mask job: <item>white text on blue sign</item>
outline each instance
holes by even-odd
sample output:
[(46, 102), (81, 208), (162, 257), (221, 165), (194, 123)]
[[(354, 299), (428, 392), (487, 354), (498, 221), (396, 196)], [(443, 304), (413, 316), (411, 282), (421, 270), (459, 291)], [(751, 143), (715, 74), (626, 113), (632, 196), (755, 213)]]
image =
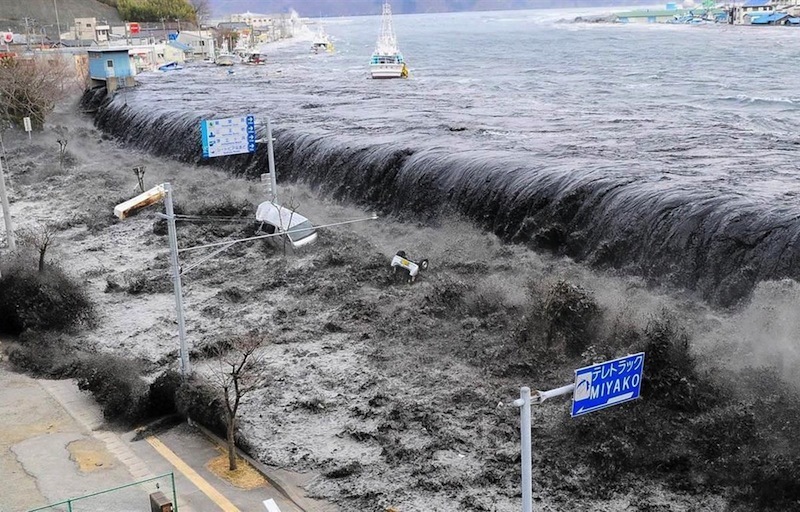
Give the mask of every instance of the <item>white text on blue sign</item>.
[(645, 354), (642, 352), (617, 359), (582, 368), (575, 371), (575, 386), (573, 398), (572, 416), (577, 416), (636, 399), (640, 397)]

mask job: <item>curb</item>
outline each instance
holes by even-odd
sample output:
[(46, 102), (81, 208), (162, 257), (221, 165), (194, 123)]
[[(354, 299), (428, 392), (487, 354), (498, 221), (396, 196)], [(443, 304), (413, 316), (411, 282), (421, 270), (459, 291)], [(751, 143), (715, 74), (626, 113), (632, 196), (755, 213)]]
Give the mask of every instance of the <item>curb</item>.
[[(299, 495), (292, 489), (294, 486), (289, 485), (280, 478), (272, 474), (267, 466), (257, 461), (241, 450), (240, 448), (236, 447), (237, 454), (260, 473), (271, 485), (303, 512), (314, 512), (322, 510), (318, 506), (308, 503), (309, 498)], [(188, 424), (198, 430), (211, 441), (217, 445), (227, 450), (227, 443), (205, 427), (193, 421)], [(327, 506), (323, 510), (329, 510)]]

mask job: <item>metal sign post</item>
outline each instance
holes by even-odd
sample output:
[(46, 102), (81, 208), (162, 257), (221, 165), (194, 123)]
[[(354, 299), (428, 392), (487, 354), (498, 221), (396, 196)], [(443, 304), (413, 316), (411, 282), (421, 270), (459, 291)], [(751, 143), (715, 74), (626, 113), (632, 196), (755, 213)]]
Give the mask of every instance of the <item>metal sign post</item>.
[(272, 199), (273, 201), (277, 199), (277, 189), (274, 158), (273, 145), (273, 140), (271, 128), (271, 123), (269, 117), (267, 117), (266, 122), (267, 134), (268, 156), (269, 175), (270, 175)]
[(571, 411), (573, 417), (585, 414), (640, 398), (645, 353), (643, 352), (588, 366), (575, 370), (575, 382), (549, 391), (537, 391), (531, 399), (530, 387), (520, 387), (520, 398), (514, 401), (513, 405), (520, 408), (522, 512), (532, 512), (532, 446), (531, 403), (541, 404), (548, 399), (567, 394), (573, 393), (573, 401)]
[(530, 387), (522, 387), (520, 390), (520, 399), (515, 400), (514, 405), (520, 408), (521, 419), (520, 423), (521, 441), (521, 455), (522, 453), (521, 468), (522, 506), (522, 512), (532, 512), (532, 449), (531, 400)]

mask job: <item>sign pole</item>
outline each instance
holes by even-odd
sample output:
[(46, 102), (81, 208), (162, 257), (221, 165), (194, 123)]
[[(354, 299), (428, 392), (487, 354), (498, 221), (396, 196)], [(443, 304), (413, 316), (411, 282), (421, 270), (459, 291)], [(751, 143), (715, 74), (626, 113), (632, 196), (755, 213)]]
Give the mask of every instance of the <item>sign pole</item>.
[(13, 226), (10, 212), (10, 208), (6, 192), (4, 175), (3, 171), (2, 156), (0, 156), (0, 200), (2, 207), (9, 250), (10, 248), (13, 252), (16, 248)]
[(277, 199), (277, 188), (275, 170), (274, 152), (270, 118), (268, 116), (266, 120), (268, 151), (268, 161), (270, 178), (271, 182), (272, 196), (273, 201)]
[(520, 399), (514, 401), (514, 405), (520, 408), (521, 419), (520, 421), (521, 443), (521, 477), (522, 499), (522, 512), (532, 512), (532, 445), (531, 438), (532, 434), (531, 415), (531, 393), (529, 387), (522, 387), (520, 390)]
[(181, 370), (181, 375), (185, 379), (191, 371), (187, 348), (184, 317), (180, 269), (178, 258), (178, 248), (174, 210), (173, 205), (172, 188), (169, 182), (163, 184), (166, 193), (165, 200), (166, 215), (168, 226), (168, 234), (171, 254), (170, 255), (173, 278), (180, 346)]

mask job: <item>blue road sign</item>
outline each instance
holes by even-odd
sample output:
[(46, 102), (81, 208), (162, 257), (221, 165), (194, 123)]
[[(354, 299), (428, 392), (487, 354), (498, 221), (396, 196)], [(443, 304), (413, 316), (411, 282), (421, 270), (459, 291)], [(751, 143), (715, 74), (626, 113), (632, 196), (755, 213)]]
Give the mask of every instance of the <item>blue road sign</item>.
[(203, 153), (204, 158), (252, 152), (256, 152), (256, 138), (255, 117), (250, 115), (240, 117), (201, 121), (201, 133)]
[(643, 352), (575, 370), (575, 385), (571, 415), (574, 417), (636, 399), (640, 396), (645, 353)]

